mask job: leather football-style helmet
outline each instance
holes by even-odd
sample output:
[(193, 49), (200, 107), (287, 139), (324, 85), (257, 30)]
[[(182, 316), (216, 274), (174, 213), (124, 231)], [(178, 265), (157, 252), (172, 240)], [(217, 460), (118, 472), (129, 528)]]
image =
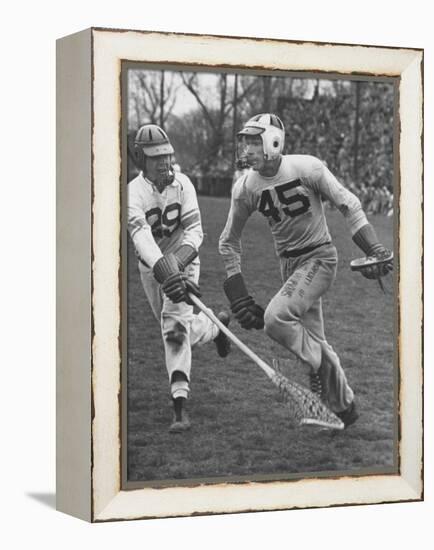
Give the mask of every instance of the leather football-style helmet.
[(136, 162), (140, 168), (145, 169), (146, 163), (146, 157), (151, 157), (166, 154), (170, 155), (174, 154), (174, 150), (166, 133), (162, 128), (154, 124), (146, 124), (139, 128), (135, 138), (134, 147), (134, 154)]
[(278, 158), (283, 151), (285, 136), (285, 131), (284, 126), (280, 118), (274, 114), (264, 113), (253, 117), (246, 122), (243, 128), (238, 134), (239, 137), (260, 135), (262, 140), (264, 156), (265, 160), (272, 160)]

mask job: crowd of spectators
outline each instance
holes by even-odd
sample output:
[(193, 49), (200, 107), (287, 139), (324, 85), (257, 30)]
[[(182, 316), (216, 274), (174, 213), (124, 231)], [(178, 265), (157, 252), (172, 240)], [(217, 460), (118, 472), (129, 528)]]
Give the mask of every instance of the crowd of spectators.
[(346, 186), (358, 196), (366, 212), (370, 214), (382, 214), (391, 215), (393, 211), (393, 112), (394, 92), (392, 84), (371, 82), (359, 83), (337, 83), (333, 94), (320, 94), (310, 99), (300, 98), (282, 98), (279, 105), (279, 112), (287, 128), (285, 153), (313, 154), (321, 159), (339, 179)]
[(358, 186), (351, 184), (347, 187), (360, 199), (363, 208), (367, 214), (382, 214), (390, 216), (393, 214), (393, 194), (386, 185), (383, 186), (367, 185), (362, 184)]
[[(357, 185), (350, 183), (346, 185), (350, 191), (352, 191), (360, 200), (364, 211), (369, 215), (378, 215), (380, 214), (389, 216), (393, 216), (393, 194), (386, 186), (364, 185), (365, 184)], [(329, 208), (333, 208), (331, 204), (327, 203)]]

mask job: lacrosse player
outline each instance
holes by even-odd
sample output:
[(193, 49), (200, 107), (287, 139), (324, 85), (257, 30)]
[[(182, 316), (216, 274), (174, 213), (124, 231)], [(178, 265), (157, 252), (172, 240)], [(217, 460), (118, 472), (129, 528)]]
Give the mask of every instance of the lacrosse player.
[[(337, 252), (332, 242), (325, 218), (322, 200), (327, 199), (338, 208), (345, 218), (354, 241), (368, 257), (391, 257), (390, 252), (380, 243), (372, 226), (368, 221), (357, 197), (340, 184), (334, 176), (318, 158), (306, 155), (282, 155), (285, 133), (282, 121), (275, 114), (260, 114), (250, 119), (239, 133), (239, 155), (246, 159), (252, 169), (237, 180), (233, 187), (231, 205), (226, 224), (219, 241), (219, 250), (223, 258), (227, 274), (224, 286), (233, 314), (244, 329), (265, 329), (266, 334), (292, 352), (302, 362), (310, 367), (310, 387), (348, 427), (358, 418), (353, 392), (348, 383), (338, 356), (325, 338), (321, 300), (321, 296), (329, 289), (335, 278), (337, 266)], [(248, 292), (241, 271), (241, 235), (248, 217), (258, 210), (268, 221), (280, 262), (283, 285), (264, 311)], [(390, 261), (362, 269), (362, 274), (369, 278), (381, 277), (393, 269)]]
[[(195, 314), (188, 293), (200, 296), (198, 285), (200, 267), (198, 251), (203, 239), (201, 219), (195, 190), (188, 176), (173, 170), (172, 161), (174, 150), (166, 133), (157, 125), (147, 124), (138, 129), (134, 146), (135, 161), (142, 172), (128, 184), (128, 229), (136, 250), (140, 275), (144, 291), (154, 315), (160, 323), (165, 351), (165, 357), (174, 409), (174, 418), (169, 430), (172, 434), (190, 429), (190, 422), (184, 408), (184, 401), (188, 398), (191, 366), (191, 348), (214, 340), (218, 354), (223, 358), (229, 353), (230, 341), (203, 313)], [(229, 313), (223, 311), (217, 316), (225, 325), (229, 325)]]

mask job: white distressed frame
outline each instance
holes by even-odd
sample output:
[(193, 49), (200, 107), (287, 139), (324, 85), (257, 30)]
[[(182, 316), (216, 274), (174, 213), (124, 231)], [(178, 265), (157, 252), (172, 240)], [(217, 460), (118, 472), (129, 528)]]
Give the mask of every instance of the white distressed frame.
[[(423, 168), (422, 149), (423, 127), (423, 54), (422, 50), (291, 42), (271, 40), (92, 29), (92, 84), (93, 112), (92, 261), (92, 397), (94, 414), (92, 422), (91, 521), (98, 521), (293, 508), (419, 500), (423, 498), (423, 457), (422, 272), (423, 238), (422, 215), (423, 192), (422, 188)], [(401, 429), (399, 442), (400, 474), (272, 482), (228, 483), (187, 487), (149, 488), (121, 491), (120, 444), (120, 372), (121, 358), (118, 339), (121, 321), (119, 285), (121, 220), (120, 199), (120, 180), (121, 60), (192, 65), (242, 67), (310, 72), (327, 72), (354, 75), (400, 76), (399, 97), (400, 138), (399, 143), (400, 196), (399, 272), (400, 328), (399, 340), (400, 406)]]

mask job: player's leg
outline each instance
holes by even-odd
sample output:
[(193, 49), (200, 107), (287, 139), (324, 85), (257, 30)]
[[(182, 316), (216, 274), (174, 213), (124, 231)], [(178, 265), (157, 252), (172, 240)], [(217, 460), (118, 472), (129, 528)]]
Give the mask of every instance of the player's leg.
[(170, 432), (180, 432), (189, 429), (190, 425), (188, 418), (184, 410), (184, 405), (189, 393), (189, 386), (191, 362), (191, 347), (189, 335), (191, 320), (193, 316), (193, 308), (186, 303), (175, 304), (162, 294), (159, 283), (155, 280), (152, 271), (139, 264), (141, 280), (144, 291), (154, 315), (160, 323), (165, 353), (165, 360), (169, 381), (174, 410), (174, 418), (170, 428)]
[[(169, 376), (172, 397), (174, 405), (174, 420), (169, 429), (172, 433), (184, 431), (190, 428), (190, 422), (185, 410), (185, 404), (189, 396), (192, 353), (191, 346), (200, 345), (213, 340), (217, 343), (220, 331), (202, 312), (194, 315), (193, 306), (183, 302), (176, 304), (163, 295), (163, 305), (161, 315), (161, 323), (163, 339), (165, 349), (166, 365)], [(199, 263), (195, 262), (187, 267), (186, 275), (197, 283), (199, 279)]]
[[(201, 311), (196, 314), (188, 315), (189, 321), (189, 330), (190, 344), (192, 347), (205, 344), (211, 341), (215, 342), (219, 355), (223, 357), (229, 353), (230, 346), (230, 342), (226, 337), (210, 319)], [(154, 315), (159, 322), (161, 319), (161, 313), (163, 305), (163, 297), (158, 283), (149, 269), (139, 264), (142, 285)], [(198, 284), (200, 273), (200, 262), (196, 260), (187, 267), (186, 273), (188, 277)], [(229, 312), (223, 311), (216, 315), (227, 327), (229, 325), (230, 317)]]
[[(322, 306), (321, 298), (314, 302), (302, 317), (301, 322), (312, 336), (320, 340), (322, 349), (321, 364), (318, 370), (311, 368), (310, 377), (312, 390), (317, 389), (317, 392), (334, 412), (340, 413), (354, 409), (354, 394), (348, 383), (345, 372), (342, 366), (338, 355), (333, 348), (327, 341), (325, 336)], [(357, 417), (354, 410), (351, 414), (345, 414), (345, 419), (347, 424), (354, 422)]]
[(185, 404), (189, 396), (190, 388), (191, 356), (190, 329), (191, 320), (193, 316), (193, 307), (183, 302), (176, 304), (171, 301), (167, 297), (163, 296), (163, 306), (161, 314), (161, 326), (165, 355), (166, 366), (169, 378), (170, 388), (174, 409), (174, 419), (168, 431), (174, 433), (188, 430), (191, 426), (185, 410)]
[(151, 270), (139, 262), (139, 271), (142, 285), (144, 292), (152, 311), (155, 318), (160, 322), (161, 316), (161, 312), (163, 304), (163, 300), (162, 295), (160, 288), (160, 284), (156, 281)]
[[(197, 316), (193, 312), (193, 307), (184, 302), (175, 304), (162, 294), (160, 286), (154, 277), (151, 271), (140, 264), (140, 272), (142, 284), (149, 303), (154, 314), (160, 323), (165, 353), (166, 366), (168, 374), (171, 394), (174, 406), (174, 420), (170, 428), (170, 432), (178, 432), (187, 430), (190, 425), (184, 406), (190, 392), (191, 349), (192, 345), (199, 345), (214, 340), (219, 352), (219, 343), (220, 331), (201, 311)], [(187, 274), (197, 283), (199, 277), (199, 263), (189, 266)]]
[[(309, 311), (331, 285), (334, 277), (336, 261), (333, 257), (330, 261), (314, 258), (301, 264), (292, 270), (281, 288), (267, 306), (264, 317), (265, 331), (269, 336), (291, 351), (302, 361), (311, 365), (317, 370), (321, 364), (322, 348), (321, 344), (323, 339), (318, 336), (321, 331), (321, 321), (317, 317), (320, 308), (314, 309), (309, 315)], [(311, 329), (315, 322), (318, 326), (316, 330)]]
[[(190, 340), (191, 346), (202, 345), (212, 341), (215, 343), (218, 354), (222, 357), (226, 357), (230, 351), (230, 341), (218, 327), (202, 312), (192, 315), (190, 329)], [(200, 273), (200, 262), (196, 260), (187, 267), (186, 272), (187, 276), (197, 284), (198, 284)], [(223, 311), (217, 314), (217, 316), (221, 322), (227, 326), (229, 326), (230, 316), (227, 312)]]
[(353, 401), (354, 395), (352, 390), (349, 385), (338, 355), (326, 340), (324, 332), (324, 325), (321, 299), (318, 299), (302, 317), (301, 321), (305, 328), (310, 333), (321, 342), (321, 363), (319, 369), (312, 368), (310, 374), (312, 391), (317, 389), (317, 392), (334, 412), (341, 412), (347, 409)]
[(353, 392), (349, 386), (337, 355), (325, 340), (321, 302), (320, 298), (333, 282), (336, 270), (336, 256), (331, 253), (329, 258), (323, 252), (323, 257), (315, 257), (295, 265), (288, 262), (286, 271), (290, 274), (283, 286), (270, 303), (265, 313), (265, 330), (268, 335), (294, 353), (301, 361), (310, 365), (315, 373), (321, 368), (321, 373), (324, 363), (323, 395), (326, 395), (332, 409), (337, 412), (347, 409), (353, 398)]

